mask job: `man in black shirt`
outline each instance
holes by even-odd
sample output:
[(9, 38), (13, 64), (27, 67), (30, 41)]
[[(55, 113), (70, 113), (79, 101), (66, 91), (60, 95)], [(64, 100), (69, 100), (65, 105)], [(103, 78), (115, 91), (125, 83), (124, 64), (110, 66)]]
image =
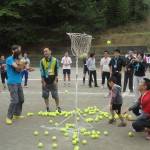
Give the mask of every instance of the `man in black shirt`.
[(125, 67), (124, 72), (125, 70), (124, 77), (124, 83), (123, 92), (127, 91), (126, 90), (126, 88), (128, 81), (129, 78), (129, 86), (130, 92), (133, 92), (133, 79), (134, 67), (129, 65), (131, 64), (130, 63), (132, 59), (135, 59), (135, 57), (133, 57), (133, 50), (129, 50), (129, 55), (126, 57), (124, 63), (125, 61)]
[(121, 74), (123, 69), (124, 63), (123, 59), (120, 57), (120, 50), (118, 49), (117, 48), (114, 52), (114, 56), (111, 60), (109, 64), (110, 70), (110, 72), (111, 76), (115, 77), (117, 80), (116, 84), (120, 86), (121, 86)]

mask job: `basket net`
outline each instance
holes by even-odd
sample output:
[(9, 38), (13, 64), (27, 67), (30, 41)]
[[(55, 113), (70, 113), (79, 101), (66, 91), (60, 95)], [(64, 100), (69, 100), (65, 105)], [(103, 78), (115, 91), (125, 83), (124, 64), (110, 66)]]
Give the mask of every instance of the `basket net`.
[(73, 55), (78, 57), (84, 53), (88, 53), (90, 51), (92, 36), (90, 35), (79, 33), (67, 33), (69, 36), (71, 40), (71, 50)]

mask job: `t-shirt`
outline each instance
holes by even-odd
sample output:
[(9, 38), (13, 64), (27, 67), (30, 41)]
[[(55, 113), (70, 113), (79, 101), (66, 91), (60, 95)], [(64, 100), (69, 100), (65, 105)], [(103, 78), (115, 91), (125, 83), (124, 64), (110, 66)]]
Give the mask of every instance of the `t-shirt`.
[(103, 70), (102, 71), (106, 72), (110, 72), (109, 65), (111, 58), (110, 57), (104, 58), (106, 57), (103, 57), (100, 62), (100, 66), (103, 66)]
[(123, 66), (124, 66), (124, 62), (122, 58), (121, 57), (115, 58), (116, 57), (112, 58), (109, 64), (109, 66), (112, 66), (112, 72), (113, 74), (117, 74), (121, 71)]
[(87, 68), (91, 71), (95, 71), (96, 70), (95, 59), (96, 58), (92, 58), (90, 57), (87, 62)]
[(150, 56), (148, 57), (146, 57), (146, 63), (150, 64)]
[(141, 104), (142, 109), (145, 113), (149, 114), (148, 117), (150, 120), (150, 89), (149, 91), (144, 94), (144, 95), (139, 98), (139, 100)]
[(63, 69), (71, 69), (70, 63), (71, 65), (72, 63), (72, 61), (70, 57), (66, 57), (64, 56), (61, 61), (61, 62), (63, 65)]
[(7, 58), (6, 61), (6, 65), (8, 78), (7, 83), (10, 84), (20, 84), (22, 81), (21, 72), (16, 71), (16, 70), (12, 65), (14, 62), (15, 64), (15, 61), (12, 56), (11, 56)]
[(30, 59), (28, 58), (23, 57), (22, 56), (21, 61), (26, 62), (27, 62), (28, 67), (30, 64)]

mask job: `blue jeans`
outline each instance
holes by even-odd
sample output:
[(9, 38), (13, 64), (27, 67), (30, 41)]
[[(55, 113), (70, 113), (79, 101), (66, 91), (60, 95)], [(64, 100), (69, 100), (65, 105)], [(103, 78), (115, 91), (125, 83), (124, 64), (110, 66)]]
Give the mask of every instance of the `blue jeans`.
[(28, 77), (28, 73), (29, 74), (27, 70), (25, 70), (21, 72), (22, 77), (22, 79), (25, 75), (24, 86), (27, 86)]

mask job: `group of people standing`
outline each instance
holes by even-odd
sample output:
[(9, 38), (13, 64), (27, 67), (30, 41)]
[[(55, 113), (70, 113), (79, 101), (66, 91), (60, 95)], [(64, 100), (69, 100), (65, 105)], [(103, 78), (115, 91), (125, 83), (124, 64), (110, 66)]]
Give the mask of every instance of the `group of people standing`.
[[(107, 86), (109, 90), (110, 102), (110, 112), (112, 117), (109, 121), (110, 124), (112, 124), (116, 121), (114, 116), (115, 112), (117, 113), (121, 122), (118, 126), (121, 127), (125, 127), (126, 123), (121, 113), (121, 109), (123, 102), (121, 83), (122, 73), (124, 73), (124, 81), (123, 92), (127, 91), (126, 90), (128, 79), (129, 81), (129, 88), (130, 92), (135, 92), (135, 103), (124, 111), (124, 114), (132, 110), (137, 117), (132, 124), (133, 128), (138, 132), (140, 131), (144, 131), (148, 133), (147, 139), (150, 140), (150, 79), (145, 78), (145, 71), (146, 63), (143, 58), (144, 57), (142, 53), (138, 53), (135, 57), (133, 50), (130, 50), (128, 55), (124, 60), (120, 56), (120, 50), (116, 49), (114, 52), (114, 57), (110, 59), (108, 51), (104, 51), (104, 56), (100, 62), (102, 78), (102, 84), (101, 89), (103, 89), (105, 82), (105, 78), (107, 78)], [(1, 70), (7, 70), (7, 83), (11, 98), (10, 104), (8, 108), (8, 111), (6, 120), (6, 124), (12, 125), (12, 118), (18, 118), (22, 119), (25, 117), (21, 115), (22, 110), (22, 106), (24, 102), (24, 96), (22, 86), (22, 75), (26, 74), (26, 79), (24, 83), (25, 88), (27, 86), (28, 72), (35, 70), (29, 66), (30, 62), (25, 52), (23, 59), (21, 51), (18, 45), (13, 45), (11, 49), (12, 49), (12, 55), (6, 59), (6, 62), (2, 56), (1, 61)], [(40, 60), (41, 83), (42, 85), (42, 96), (44, 100), (46, 107), (46, 111), (48, 112), (50, 111), (49, 102), (49, 93), (51, 92), (52, 97), (55, 101), (56, 105), (56, 110), (61, 114), (61, 107), (59, 106), (58, 85), (59, 62), (57, 58), (51, 56), (52, 51), (48, 48), (44, 48), (43, 52), (44, 58)], [(88, 56), (83, 61), (84, 65), (83, 76), (83, 86), (85, 83), (85, 76), (88, 71), (89, 77), (89, 87), (92, 88), (93, 77), (94, 79), (94, 86), (99, 87), (97, 83), (97, 77), (95, 59), (95, 54), (91, 53), (89, 59)], [(63, 64), (64, 84), (62, 85), (66, 86), (66, 75), (68, 75), (68, 86), (70, 86), (70, 81), (71, 67), (72, 61), (67, 52), (65, 52), (65, 56), (62, 58), (61, 63)], [(134, 84), (134, 89), (132, 88)]]

